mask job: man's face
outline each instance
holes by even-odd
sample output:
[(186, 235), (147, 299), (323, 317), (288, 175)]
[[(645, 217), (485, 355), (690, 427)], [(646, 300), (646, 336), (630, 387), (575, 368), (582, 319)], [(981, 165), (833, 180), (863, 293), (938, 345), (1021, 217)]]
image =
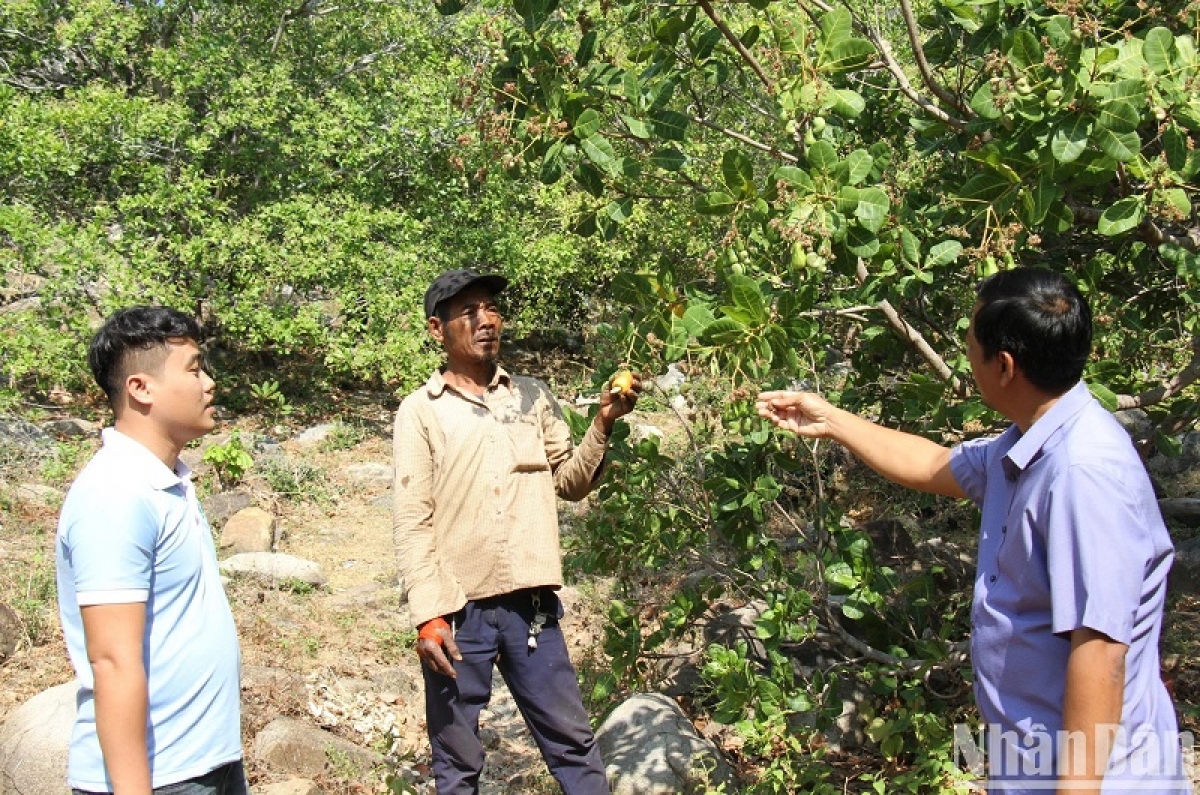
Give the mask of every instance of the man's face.
[(204, 435), (215, 427), (215, 409), (213, 402), (215, 383), (204, 369), (202, 354), (194, 340), (178, 339), (167, 342), (159, 366), (148, 368), (142, 372), (151, 401), (149, 416), (157, 422), (165, 434), (177, 443), (184, 444)]
[(443, 346), (451, 365), (473, 365), (494, 363), (498, 359), (503, 320), (491, 291), (482, 286), (474, 286), (466, 289), (444, 303), (446, 322), (439, 317), (430, 318), (429, 324), (430, 332)]

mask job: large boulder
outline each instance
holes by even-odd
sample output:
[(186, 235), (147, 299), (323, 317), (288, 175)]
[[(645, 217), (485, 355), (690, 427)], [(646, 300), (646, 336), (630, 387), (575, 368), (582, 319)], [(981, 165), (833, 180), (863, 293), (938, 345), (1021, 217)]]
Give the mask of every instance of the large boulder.
[(254, 754), (257, 761), (273, 770), (299, 777), (314, 777), (326, 772), (327, 768), (337, 767), (339, 774), (364, 779), (369, 772), (384, 761), (382, 755), (357, 745), (328, 731), (312, 726), (295, 718), (278, 718), (263, 728), (254, 739)]
[(233, 555), (220, 562), (220, 570), (222, 574), (254, 577), (277, 587), (288, 588), (300, 584), (313, 587), (321, 587), (326, 583), (326, 579), (318, 563), (282, 553), (260, 552), (250, 552)]
[(228, 519), (221, 533), (219, 545), (222, 552), (230, 552), (234, 554), (249, 553), (270, 552), (273, 545), (276, 521), (274, 515), (258, 507), (249, 507), (241, 510)]
[(614, 710), (597, 731), (596, 738), (607, 767), (613, 795), (673, 795), (694, 791), (704, 784), (733, 786), (733, 773), (713, 743), (700, 735), (679, 706), (670, 698), (661, 694), (640, 694), (629, 699)]
[(71, 791), (66, 782), (67, 755), (76, 709), (77, 683), (73, 681), (49, 689), (35, 696), (11, 713), (0, 728), (0, 795), (65, 795)]

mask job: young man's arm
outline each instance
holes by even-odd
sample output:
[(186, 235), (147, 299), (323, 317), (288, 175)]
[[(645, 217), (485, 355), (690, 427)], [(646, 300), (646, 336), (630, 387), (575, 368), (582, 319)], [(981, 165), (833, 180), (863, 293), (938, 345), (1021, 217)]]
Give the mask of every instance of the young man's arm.
[(116, 795), (148, 795), (151, 791), (151, 779), (146, 737), (148, 698), (143, 642), (146, 619), (146, 602), (82, 606), (81, 611), (88, 657), (93, 671), (97, 732), (107, 771)]
[(840, 443), (871, 468), (889, 480), (916, 490), (958, 498), (967, 497), (950, 470), (950, 449), (922, 437), (883, 427), (834, 406), (814, 393), (777, 391), (760, 393), (757, 400), (757, 412), (779, 427), (808, 438), (826, 438)]
[(1071, 651), (1068, 658), (1063, 706), (1063, 727), (1065, 740), (1059, 750), (1059, 779), (1062, 793), (1099, 794), (1115, 731), (1121, 720), (1125, 679), (1125, 658), (1128, 647), (1095, 630), (1080, 627), (1071, 633)]

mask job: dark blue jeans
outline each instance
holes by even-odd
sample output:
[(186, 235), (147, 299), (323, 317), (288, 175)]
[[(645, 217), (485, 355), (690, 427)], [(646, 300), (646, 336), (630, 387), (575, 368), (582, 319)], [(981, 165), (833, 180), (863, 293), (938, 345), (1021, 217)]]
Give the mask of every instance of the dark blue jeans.
[(537, 638), (537, 649), (528, 648), (529, 626), (535, 614), (531, 590), (470, 602), (454, 616), (455, 638), (464, 660), (454, 662), (457, 679), (437, 675), (424, 666), (427, 722), (432, 750), (433, 769), (438, 795), (476, 795), (486, 753), (478, 738), (479, 714), (490, 700), (493, 666), (498, 667), (551, 772), (567, 795), (606, 795), (610, 792), (604, 769), (560, 627), (561, 605), (551, 589), (540, 589), (541, 610), (550, 617)]
[[(239, 760), (219, 767), (201, 776), (179, 782), (161, 786), (153, 789), (154, 795), (248, 795), (248, 786), (242, 761)], [(76, 789), (72, 789), (73, 795), (100, 795), (102, 794)]]

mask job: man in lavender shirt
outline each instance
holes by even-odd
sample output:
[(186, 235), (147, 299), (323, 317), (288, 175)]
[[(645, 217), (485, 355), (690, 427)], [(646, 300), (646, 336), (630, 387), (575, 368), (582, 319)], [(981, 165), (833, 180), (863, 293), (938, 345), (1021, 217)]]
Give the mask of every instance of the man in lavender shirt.
[(968, 360), (983, 401), (1014, 424), (996, 438), (973, 440), (949, 449), (924, 438), (888, 429), (839, 409), (812, 393), (764, 392), (758, 398), (759, 414), (802, 436), (836, 440), (885, 477), (913, 489), (975, 501), (982, 516), (972, 614), (971, 650), (977, 703), (984, 722), (989, 792), (1192, 793), (1183, 773), (1175, 710), (1160, 677), (1158, 648), (1167, 578), (1174, 552), (1146, 472), (1126, 432), (1090, 394), (1081, 377), (1091, 345), (1091, 312), (1077, 288), (1062, 276), (1042, 269), (1018, 268), (997, 274), (981, 284), (967, 336)]

